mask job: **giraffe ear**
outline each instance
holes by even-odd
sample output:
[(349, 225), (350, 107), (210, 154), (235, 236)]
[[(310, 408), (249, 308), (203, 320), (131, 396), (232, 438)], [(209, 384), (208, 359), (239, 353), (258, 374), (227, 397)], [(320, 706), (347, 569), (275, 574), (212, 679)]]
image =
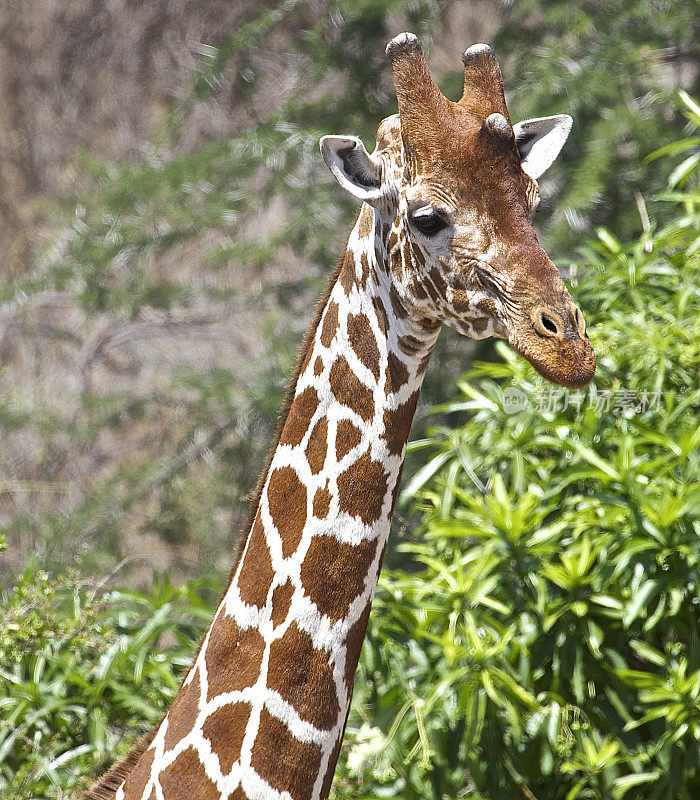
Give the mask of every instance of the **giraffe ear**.
[(326, 163), (338, 183), (355, 198), (373, 204), (377, 202), (384, 196), (381, 163), (367, 152), (361, 140), (356, 137), (331, 135), (322, 137), (320, 141), (321, 152)]
[(568, 136), (572, 126), (573, 119), (567, 115), (556, 115), (543, 118), (536, 118), (519, 122), (513, 126), (517, 145), (522, 161), (522, 170), (535, 180), (549, 168), (558, 155)]

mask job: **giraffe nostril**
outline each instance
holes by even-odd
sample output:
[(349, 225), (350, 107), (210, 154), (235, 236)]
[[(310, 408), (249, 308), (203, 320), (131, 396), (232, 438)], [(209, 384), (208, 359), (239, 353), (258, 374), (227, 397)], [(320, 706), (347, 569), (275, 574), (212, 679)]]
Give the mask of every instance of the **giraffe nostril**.
[(564, 334), (564, 326), (560, 317), (555, 313), (543, 308), (539, 307), (532, 312), (532, 321), (537, 331), (542, 335), (550, 337), (563, 338)]
[(543, 327), (554, 334), (558, 333), (558, 329), (555, 322), (546, 315), (541, 313), (540, 317)]

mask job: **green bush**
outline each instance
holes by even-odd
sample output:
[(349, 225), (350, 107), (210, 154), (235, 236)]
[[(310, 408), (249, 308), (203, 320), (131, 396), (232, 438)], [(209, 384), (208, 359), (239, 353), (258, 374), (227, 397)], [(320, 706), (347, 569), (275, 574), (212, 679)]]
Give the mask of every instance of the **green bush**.
[(176, 588), (156, 578), (148, 596), (131, 591), (111, 591), (101, 596), (70, 575), (56, 582), (30, 565), (12, 594), (0, 599), (0, 671), (0, 795), (4, 798), (53, 798), (92, 775), (96, 775), (128, 751), (136, 738), (159, 719), (177, 690), (183, 669), (191, 663), (193, 643), (202, 635), (215, 610), (201, 595), (211, 598), (210, 586), (198, 581)]
[[(584, 311), (598, 358), (597, 377), (588, 391), (572, 392), (547, 385), (505, 345), (498, 344), (499, 362), (477, 364), (460, 384), (461, 396), (435, 410), (450, 420), (410, 447), (423, 464), (403, 489), (404, 500), (417, 499), (423, 520), (417, 534), (405, 534), (396, 548), (405, 557), (401, 567), (383, 573), (357, 681), (354, 710), (348, 725), (349, 746), (336, 783), (337, 798), (400, 797), (404, 800), (463, 797), (614, 800), (624, 797), (690, 800), (700, 796), (700, 484), (698, 475), (700, 327), (698, 276), (700, 265), (700, 194), (697, 188), (697, 137), (663, 150), (688, 156), (673, 173), (664, 202), (675, 203), (675, 222), (655, 231), (651, 224), (638, 240), (624, 246), (606, 229), (584, 249), (572, 292)], [(700, 108), (685, 95), (684, 106), (694, 126), (700, 127)]]

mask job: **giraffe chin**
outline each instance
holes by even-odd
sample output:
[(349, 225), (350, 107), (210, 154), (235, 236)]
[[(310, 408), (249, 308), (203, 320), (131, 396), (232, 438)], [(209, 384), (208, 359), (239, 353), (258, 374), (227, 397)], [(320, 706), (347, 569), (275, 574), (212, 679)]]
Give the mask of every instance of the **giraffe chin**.
[(576, 342), (558, 341), (555, 347), (536, 338), (511, 336), (509, 340), (510, 345), (532, 365), (542, 377), (553, 383), (572, 389), (582, 388), (589, 383), (595, 373), (596, 363), (594, 350), (587, 337)]

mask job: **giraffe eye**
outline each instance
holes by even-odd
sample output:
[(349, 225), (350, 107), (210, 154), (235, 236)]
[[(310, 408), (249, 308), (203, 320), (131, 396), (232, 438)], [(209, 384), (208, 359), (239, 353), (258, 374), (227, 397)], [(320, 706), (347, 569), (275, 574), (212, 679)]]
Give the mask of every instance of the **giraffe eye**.
[(447, 221), (437, 212), (432, 211), (413, 216), (411, 221), (420, 233), (428, 237), (432, 237), (442, 230), (447, 226)]

